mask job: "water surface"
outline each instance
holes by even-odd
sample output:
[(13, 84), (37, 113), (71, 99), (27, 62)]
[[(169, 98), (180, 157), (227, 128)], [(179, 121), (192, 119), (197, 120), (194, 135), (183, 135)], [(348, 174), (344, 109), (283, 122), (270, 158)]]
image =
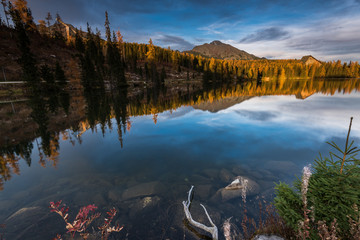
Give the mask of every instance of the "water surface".
[(7, 226), (5, 231), (7, 239), (50, 239), (58, 233), (65, 234), (65, 226), (60, 217), (46, 209), (50, 201), (62, 200), (71, 207), (71, 220), (80, 206), (95, 203), (102, 214), (112, 207), (119, 209), (114, 222), (124, 225), (124, 231), (112, 236), (119, 239), (197, 239), (196, 234), (183, 222), (184, 216), (181, 202), (186, 199), (191, 185), (195, 186), (194, 204), (191, 210), (195, 218), (202, 221), (206, 218), (198, 203), (204, 203), (218, 227), (230, 216), (235, 225), (241, 221), (244, 208), (243, 198), (239, 197), (224, 199), (219, 192), (237, 176), (242, 176), (253, 180), (259, 188), (255, 193), (248, 193), (246, 207), (251, 217), (257, 218), (259, 201), (269, 202), (274, 198), (273, 183), (281, 181), (292, 182), (304, 166), (312, 162), (319, 152), (326, 153), (330, 147), (324, 142), (332, 140), (342, 144), (346, 136), (350, 116), (355, 117), (351, 135), (359, 144), (360, 134), (360, 89), (358, 80), (301, 80), (288, 82), (243, 83), (238, 85), (188, 86), (178, 88), (117, 90), (113, 92), (84, 94), (74, 93), (61, 97), (45, 96), (34, 96), (26, 101), (14, 105), (15, 113), (9, 104), (0, 105), (2, 119), (1, 134), (1, 151), (2, 155), (0, 205), (0, 223), (4, 222)]

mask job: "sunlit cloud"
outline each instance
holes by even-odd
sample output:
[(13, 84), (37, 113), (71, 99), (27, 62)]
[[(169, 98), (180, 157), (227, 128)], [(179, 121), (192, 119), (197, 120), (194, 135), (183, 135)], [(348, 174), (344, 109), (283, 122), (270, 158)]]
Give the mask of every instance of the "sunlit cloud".
[(354, 93), (351, 95), (343, 95), (339, 93), (332, 96), (328, 96), (320, 94), (316, 94), (304, 100), (295, 99), (295, 96), (272, 96), (256, 97), (222, 111), (218, 114), (227, 114), (230, 121), (243, 122), (256, 125), (273, 125), (303, 130), (316, 135), (324, 140), (330, 137), (344, 137), (348, 127), (350, 117), (354, 117), (354, 121), (352, 129), (352, 136), (360, 139), (360, 111), (354, 111), (353, 105), (360, 105), (360, 93)]
[(360, 5), (359, 0), (345, 0), (341, 2), (334, 0), (324, 0), (314, 1), (300, 0), (288, 1), (284, 0), (270, 1), (260, 0), (256, 1), (236, 0), (227, 0), (223, 3), (213, 0), (207, 1), (203, 0), (189, 1), (191, 0), (175, 1), (162, 0), (158, 1), (137, 0), (133, 1), (109, 1), (64, 0), (60, 2), (55, 0), (31, 0), (29, 4), (36, 21), (45, 18), (48, 11), (54, 15), (59, 13), (63, 20), (84, 29), (88, 21), (93, 28), (98, 27), (104, 34), (104, 11), (109, 11), (111, 27), (115, 31), (120, 29), (126, 41), (145, 43), (150, 37), (157, 38), (157, 44), (163, 47), (169, 47), (179, 50), (190, 50), (194, 45), (198, 45), (215, 40), (220, 40), (257, 56), (274, 59), (299, 58), (305, 55), (313, 55), (317, 58), (324, 61), (340, 59), (346, 61), (360, 61)]

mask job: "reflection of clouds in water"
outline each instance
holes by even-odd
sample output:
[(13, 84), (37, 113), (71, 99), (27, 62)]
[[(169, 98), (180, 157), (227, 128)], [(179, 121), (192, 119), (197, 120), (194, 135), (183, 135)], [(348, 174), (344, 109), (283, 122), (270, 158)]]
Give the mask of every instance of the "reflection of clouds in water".
[(268, 121), (276, 117), (278, 114), (277, 112), (275, 113), (264, 111), (259, 111), (241, 110), (235, 110), (234, 112), (239, 114), (240, 115), (244, 117), (252, 120), (263, 121)]
[(169, 119), (181, 117), (186, 115), (194, 109), (191, 107), (181, 107), (171, 111), (167, 111), (159, 115), (159, 119)]
[[(352, 128), (352, 137), (360, 137), (360, 93), (353, 93), (350, 95), (343, 95), (338, 93), (331, 96), (316, 94), (304, 100), (297, 99), (293, 96), (266, 96), (253, 98), (248, 101), (235, 105), (218, 113), (211, 119), (203, 119), (202, 124), (213, 126), (230, 126), (234, 124), (244, 124), (262, 126), (286, 127), (316, 135), (323, 140), (326, 138), (334, 136), (345, 137), (348, 127), (350, 116), (354, 117)], [(213, 121), (217, 121), (215, 124)]]

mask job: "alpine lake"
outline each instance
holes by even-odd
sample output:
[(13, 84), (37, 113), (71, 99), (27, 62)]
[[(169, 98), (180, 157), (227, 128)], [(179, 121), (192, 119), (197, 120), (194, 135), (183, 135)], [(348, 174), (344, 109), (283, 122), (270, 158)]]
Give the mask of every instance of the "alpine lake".
[[(87, 230), (92, 234), (104, 220), (107, 211), (114, 207), (117, 211), (112, 223), (125, 227), (118, 233), (112, 233), (108, 239), (206, 239), (206, 233), (192, 227), (186, 222), (182, 202), (187, 199), (190, 186), (195, 186), (191, 210), (194, 219), (209, 226), (206, 216), (199, 203), (204, 204), (214, 222), (218, 226), (220, 239), (224, 239), (221, 227), (225, 220), (232, 217), (231, 223), (239, 229), (245, 209), (249, 218), (259, 219), (259, 202), (264, 206), (271, 204), (275, 196), (274, 183), (284, 182), (292, 183), (297, 177), (301, 177), (303, 167), (313, 162), (320, 152), (326, 156), (331, 149), (326, 141), (334, 141), (342, 147), (345, 143), (350, 117), (354, 117), (351, 134), (356, 146), (360, 144), (360, 79), (316, 79), (312, 80), (296, 80), (218, 84), (186, 81), (154, 88), (143, 85), (109, 91), (97, 91), (85, 92), (81, 90), (50, 92), (46, 94), (23, 97), (2, 96), (0, 107), (0, 224), (4, 224), (0, 230), (6, 239), (53, 239), (58, 232), (66, 239), (71, 239), (63, 219), (49, 209), (49, 202), (60, 200), (69, 207), (69, 222), (73, 220), (81, 207), (94, 204), (101, 215)], [(239, 176), (250, 180), (245, 200), (239, 191), (228, 194), (224, 188)]]

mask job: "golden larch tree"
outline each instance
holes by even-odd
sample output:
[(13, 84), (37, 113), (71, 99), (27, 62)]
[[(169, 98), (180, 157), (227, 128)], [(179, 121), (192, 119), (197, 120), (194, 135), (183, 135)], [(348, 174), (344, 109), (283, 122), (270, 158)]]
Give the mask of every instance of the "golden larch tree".
[(146, 54), (147, 59), (150, 63), (151, 62), (155, 61), (155, 46), (154, 46), (151, 38), (150, 38), (148, 46), (148, 50)]
[(25, 0), (11, 0), (12, 5), (13, 3), (13, 8), (19, 12), (21, 19), (26, 26), (27, 24), (28, 30), (36, 30), (36, 26), (34, 22), (33, 23), (33, 18), (31, 14), (31, 12), (27, 5), (27, 1)]

